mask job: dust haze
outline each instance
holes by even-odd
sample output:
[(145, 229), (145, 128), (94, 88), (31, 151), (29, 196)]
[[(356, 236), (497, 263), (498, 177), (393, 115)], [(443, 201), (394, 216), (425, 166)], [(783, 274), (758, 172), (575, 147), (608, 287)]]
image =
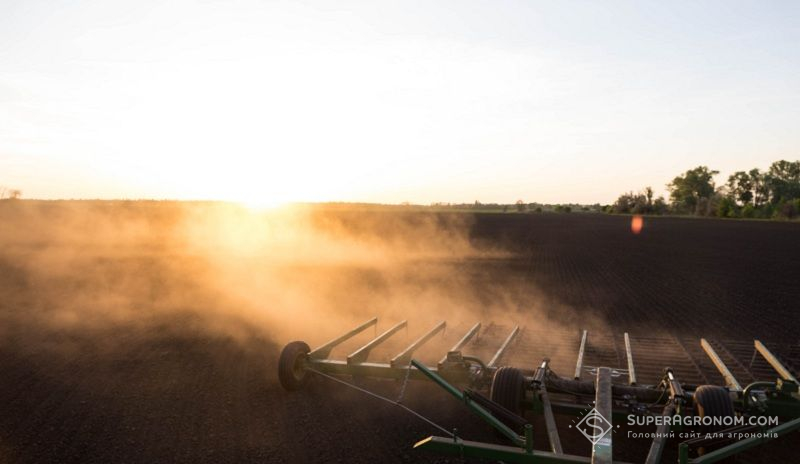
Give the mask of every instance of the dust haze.
[[(4, 345), (20, 350), (69, 352), (71, 342), (90, 339), (94, 350), (112, 349), (120, 340), (114, 335), (133, 329), (145, 331), (161, 327), (231, 338), (245, 344), (251, 338), (266, 338), (278, 346), (299, 338), (314, 346), (376, 315), (380, 331), (400, 321), (410, 321), (404, 340), (412, 338), (444, 319), (454, 331), (478, 322), (575, 327), (578, 314), (569, 307), (545, 299), (534, 283), (519, 276), (492, 276), (493, 266), (511, 255), (498, 243), (483, 242), (474, 236), (472, 215), (373, 210), (346, 207), (298, 206), (262, 211), (225, 203), (59, 201), (55, 202), (18, 201), (1, 204), (0, 267), (3, 298), (0, 329)], [(589, 320), (583, 312), (579, 325), (603, 323)], [(443, 342), (432, 342), (433, 348), (446, 349)]]

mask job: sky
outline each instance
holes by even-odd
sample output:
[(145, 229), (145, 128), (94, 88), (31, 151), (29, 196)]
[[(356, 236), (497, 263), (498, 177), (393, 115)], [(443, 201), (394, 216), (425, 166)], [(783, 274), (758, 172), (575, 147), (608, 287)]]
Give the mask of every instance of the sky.
[(4, 0), (0, 4), (0, 185), (21, 189), (24, 198), (220, 199), (267, 205), (298, 201), (355, 201), (393, 203), (474, 202), (611, 203), (622, 192), (651, 186), (660, 194), (673, 176), (701, 164), (720, 171), (719, 183), (734, 171), (767, 166), (775, 159), (800, 159), (800, 2), (438, 1), (78, 1)]

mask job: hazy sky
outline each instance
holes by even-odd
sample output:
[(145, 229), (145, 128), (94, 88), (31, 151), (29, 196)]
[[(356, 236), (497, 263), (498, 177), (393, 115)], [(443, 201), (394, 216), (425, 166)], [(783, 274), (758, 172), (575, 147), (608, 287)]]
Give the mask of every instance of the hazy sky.
[(674, 175), (703, 163), (722, 172), (721, 179), (734, 170), (768, 166), (772, 160), (800, 159), (800, 2), (700, 2), (444, 1), (349, 2), (189, 1), (153, 2), (3, 0), (0, 4), (0, 184), (19, 188), (27, 198), (216, 198), (270, 204), (287, 201), (466, 202), (612, 202), (620, 192), (652, 185), (659, 193)]

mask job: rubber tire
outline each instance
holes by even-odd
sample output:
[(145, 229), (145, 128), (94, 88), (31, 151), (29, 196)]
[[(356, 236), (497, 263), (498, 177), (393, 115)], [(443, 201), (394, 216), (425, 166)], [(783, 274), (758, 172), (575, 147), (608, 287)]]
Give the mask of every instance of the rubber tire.
[(302, 366), (307, 356), (310, 351), (310, 347), (303, 341), (293, 341), (285, 346), (281, 353), (279, 361), (278, 372), (279, 381), (285, 390), (290, 391), (296, 391), (303, 387), (307, 382), (309, 377), (308, 373)]
[(525, 380), (522, 372), (518, 369), (511, 367), (501, 367), (495, 372), (490, 389), (490, 399), (517, 415), (522, 416), (523, 412), (522, 403), (524, 399), (525, 391)]
[[(735, 415), (734, 406), (729, 394), (725, 388), (711, 385), (704, 385), (697, 387), (694, 393), (695, 414), (701, 417), (731, 417)], [(710, 426), (709, 431), (717, 430), (725, 426)]]

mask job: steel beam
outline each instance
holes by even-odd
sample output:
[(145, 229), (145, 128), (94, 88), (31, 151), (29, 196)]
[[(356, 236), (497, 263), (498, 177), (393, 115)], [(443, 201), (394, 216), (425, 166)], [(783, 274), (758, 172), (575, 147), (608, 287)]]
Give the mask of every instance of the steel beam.
[(427, 342), (435, 335), (445, 329), (446, 325), (446, 321), (442, 321), (410, 345), (402, 352), (390, 360), (390, 364), (393, 368), (399, 365), (408, 365), (414, 352)]
[(758, 340), (754, 340), (755, 348), (765, 359), (778, 373), (783, 380), (790, 380), (796, 383), (798, 383), (797, 379), (793, 376), (789, 370), (783, 366), (777, 358)]
[(355, 364), (366, 361), (367, 358), (372, 349), (384, 342), (394, 334), (403, 328), (407, 326), (407, 321), (403, 321), (389, 329), (371, 341), (348, 356), (347, 361), (348, 364)]
[(636, 385), (637, 382), (636, 377), (632, 355), (631, 345), (629, 335), (626, 331), (624, 334), (624, 338), (629, 378), (629, 385)]
[[(660, 464), (670, 427), (669, 423), (665, 420), (659, 424), (656, 430), (656, 436), (653, 440), (645, 462), (645, 464)], [(664, 417), (671, 417), (675, 410), (675, 405), (674, 401), (670, 401), (663, 410), (662, 415)]]
[(576, 380), (580, 379), (583, 362), (584, 353), (587, 340), (588, 332), (587, 330), (583, 330), (580, 346), (577, 359), (575, 373), (574, 377)]
[(727, 385), (731, 390), (738, 391), (742, 391), (742, 387), (710, 344), (705, 338), (701, 338), (700, 342), (701, 346), (709, 357), (725, 380)]
[(512, 331), (487, 365), (487, 367), (495, 367), (497, 362), (499, 361), (506, 351), (510, 345), (512, 341), (516, 338), (520, 331), (520, 326), (516, 326)]
[(377, 324), (377, 317), (375, 317), (339, 337), (332, 340), (310, 352), (309, 357), (313, 359), (323, 359), (328, 358), (333, 348), (363, 331), (368, 328)]
[(494, 428), (501, 433), (517, 446), (525, 446), (526, 442), (513, 430), (507, 426), (493, 415), (487, 410), (467, 396), (461, 391), (451, 385), (434, 371), (423, 364), (416, 360), (412, 359), (411, 364), (419, 370), (432, 381), (440, 386), (446, 391), (465, 404), (469, 409)]
[(563, 455), (563, 450), (558, 433), (552, 407), (546, 387), (545, 383), (542, 383), (539, 390), (543, 408), (546, 427), (551, 450), (554, 454)]
[(597, 368), (596, 386), (595, 409), (600, 418), (589, 418), (587, 421), (592, 419), (593, 424), (587, 424), (592, 430), (593, 435), (592, 464), (611, 464), (613, 455), (611, 434), (613, 434), (612, 412), (612, 369), (604, 367)]
[[(451, 349), (450, 351), (460, 351), (478, 332), (481, 326), (480, 322), (474, 325)], [(439, 361), (439, 365), (443, 364), (447, 358), (447, 354)]]

